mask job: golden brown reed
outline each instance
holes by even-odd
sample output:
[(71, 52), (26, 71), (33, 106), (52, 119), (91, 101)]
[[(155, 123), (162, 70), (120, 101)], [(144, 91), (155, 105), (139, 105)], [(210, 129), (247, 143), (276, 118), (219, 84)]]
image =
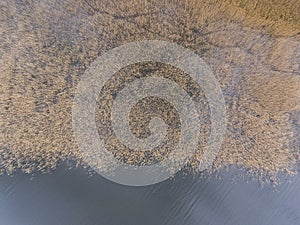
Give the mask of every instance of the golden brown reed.
[[(217, 169), (230, 165), (242, 166), (258, 174), (266, 174), (272, 178), (282, 171), (294, 173), (300, 151), (291, 150), (289, 144), (293, 137), (293, 131), (289, 113), (299, 110), (299, 48), (299, 21), (298, 0), (281, 11), (281, 1), (276, 1), (276, 7), (270, 8), (269, 0), (262, 4), (254, 5), (248, 1), (193, 0), (179, 1), (144, 1), (134, 0), (122, 2), (118, 1), (58, 1), (41, 2), (33, 1), (6, 1), (0, 2), (1, 59), (0, 86), (0, 163), (3, 173), (11, 173), (17, 169), (30, 173), (36, 169), (43, 171), (54, 169), (59, 161), (74, 160), (79, 163), (83, 163), (72, 132), (72, 103), (77, 84), (85, 70), (98, 56), (112, 48), (131, 41), (157, 39), (175, 42), (193, 50), (206, 60), (220, 82), (226, 99), (228, 118), (227, 133), (220, 153), (212, 169)], [(117, 74), (129, 78), (133, 71), (143, 74), (146, 70), (161, 76), (167, 74), (182, 86), (191, 87), (192, 83), (180, 71), (167, 66), (155, 64), (133, 65)], [(128, 150), (120, 151), (116, 156), (129, 162), (146, 164), (150, 161), (161, 159), (166, 153), (162, 147), (146, 157)], [(118, 90), (117, 86), (110, 86), (99, 101), (98, 121), (107, 121), (109, 109), (112, 99), (111, 90)], [(160, 114), (170, 113), (165, 117), (175, 119), (170, 124), (176, 126), (176, 112), (170, 111), (166, 102), (152, 101), (152, 104), (164, 104)], [(141, 117), (141, 122), (132, 120), (143, 131), (136, 130), (136, 135), (143, 137), (147, 131), (144, 127), (149, 119)], [(157, 113), (138, 107), (132, 111), (133, 115), (152, 115)], [(201, 156), (201, 146), (198, 153), (190, 164), (191, 168), (197, 168), (197, 162)], [(170, 135), (170, 141), (176, 142), (176, 128)], [(112, 145), (116, 144), (112, 138), (108, 144)], [(198, 99), (204, 98), (199, 94)]]

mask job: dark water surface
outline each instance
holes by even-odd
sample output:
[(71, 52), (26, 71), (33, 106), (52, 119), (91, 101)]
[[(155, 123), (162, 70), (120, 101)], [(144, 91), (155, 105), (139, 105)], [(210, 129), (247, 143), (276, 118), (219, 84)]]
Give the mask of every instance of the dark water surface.
[(221, 179), (214, 176), (208, 178), (185, 176), (179, 174), (173, 179), (155, 185), (144, 187), (127, 187), (113, 183), (97, 175), (89, 176), (81, 167), (68, 171), (62, 166), (50, 174), (38, 175), (31, 181), (30, 176), (18, 173), (14, 177), (0, 176), (0, 225), (7, 225), (146, 225), (197, 225), (201, 224), (224, 225), (300, 225), (300, 175), (291, 178), (280, 185), (275, 189), (269, 185), (261, 186), (258, 182), (244, 178), (236, 178), (234, 183), (232, 177), (237, 172), (234, 168), (229, 172), (221, 172)]

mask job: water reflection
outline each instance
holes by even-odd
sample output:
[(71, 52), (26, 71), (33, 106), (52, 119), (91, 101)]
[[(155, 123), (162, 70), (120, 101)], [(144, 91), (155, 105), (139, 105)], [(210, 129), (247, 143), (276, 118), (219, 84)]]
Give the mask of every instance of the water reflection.
[(68, 171), (63, 165), (51, 174), (39, 175), (31, 181), (29, 176), (19, 173), (12, 177), (0, 176), (0, 224), (7, 225), (51, 225), (55, 224), (70, 225), (138, 225), (143, 224), (156, 225), (160, 224), (177, 225), (185, 225), (214, 224), (218, 225), (251, 224), (293, 225), (300, 224), (300, 208), (298, 202), (300, 195), (300, 176), (293, 177), (290, 182), (286, 182), (279, 186), (277, 192), (270, 186), (261, 187), (256, 181), (246, 181), (247, 179), (237, 178), (235, 184), (232, 180), (232, 175), (237, 172), (235, 168), (221, 174), (222, 179), (218, 179), (213, 176), (204, 178), (197, 176), (185, 176), (178, 174), (175, 178), (156, 185), (145, 187), (126, 187), (111, 182), (97, 175), (89, 177), (83, 169), (79, 168)]

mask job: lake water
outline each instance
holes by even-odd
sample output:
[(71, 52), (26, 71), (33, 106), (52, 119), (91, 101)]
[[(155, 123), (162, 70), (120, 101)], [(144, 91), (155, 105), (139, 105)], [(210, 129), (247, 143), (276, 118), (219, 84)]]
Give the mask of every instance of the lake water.
[(142, 225), (197, 225), (201, 224), (222, 225), (295, 225), (300, 224), (300, 175), (289, 178), (275, 188), (270, 185), (261, 186), (256, 180), (249, 179), (246, 175), (242, 178), (233, 178), (242, 172), (233, 168), (229, 171), (220, 172), (221, 178), (214, 176), (207, 177), (199, 176), (185, 176), (179, 173), (176, 177), (155, 185), (143, 187), (129, 187), (113, 183), (96, 174), (91, 176), (82, 168), (67, 170), (65, 166), (61, 166), (50, 174), (37, 175), (33, 180), (30, 176), (18, 173), (12, 177), (6, 176), (0, 176), (0, 225), (7, 225)]

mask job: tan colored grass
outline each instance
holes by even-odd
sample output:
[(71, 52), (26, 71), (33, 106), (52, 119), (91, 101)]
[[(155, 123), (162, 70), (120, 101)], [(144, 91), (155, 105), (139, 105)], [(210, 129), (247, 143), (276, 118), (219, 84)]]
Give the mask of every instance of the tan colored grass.
[[(293, 172), (299, 155), (288, 148), (288, 144), (293, 135), (288, 113), (298, 109), (299, 105), (299, 34), (299, 19), (297, 12), (298, 3), (279, 14), (281, 4), (277, 1), (276, 6), (266, 13), (265, 8), (269, 8), (269, 1), (264, 5), (258, 4), (256, 8), (251, 4), (244, 1), (230, 1), (208, 0), (200, 2), (195, 0), (179, 1), (142, 1), (132, 0), (121, 3), (117, 1), (68, 1), (41, 3), (32, 0), (24, 6), (9, 0), (0, 2), (1, 64), (0, 79), (0, 161), (2, 172), (10, 173), (19, 168), (29, 173), (37, 169), (44, 171), (55, 168), (59, 161), (72, 160), (81, 163), (82, 157), (77, 147), (72, 130), (72, 103), (76, 86), (85, 70), (97, 56), (114, 47), (132, 41), (151, 39), (159, 39), (178, 43), (200, 54), (208, 63), (214, 72), (222, 87), (227, 103), (229, 123), (223, 147), (214, 165), (216, 169), (231, 165), (237, 165), (273, 176), (282, 171)], [(180, 71), (158, 66), (160, 74), (169, 74), (174, 79), (180, 75)], [(127, 161), (142, 160), (148, 159), (130, 154)], [(190, 164), (195, 169), (201, 156), (200, 152)], [(103, 105), (108, 105), (110, 93), (106, 93), (107, 99), (103, 98)], [(190, 86), (184, 80), (176, 79), (180, 84)], [(133, 67), (127, 71), (142, 69)], [(158, 149), (156, 157), (161, 157)], [(118, 157), (123, 158), (122, 152)]]

